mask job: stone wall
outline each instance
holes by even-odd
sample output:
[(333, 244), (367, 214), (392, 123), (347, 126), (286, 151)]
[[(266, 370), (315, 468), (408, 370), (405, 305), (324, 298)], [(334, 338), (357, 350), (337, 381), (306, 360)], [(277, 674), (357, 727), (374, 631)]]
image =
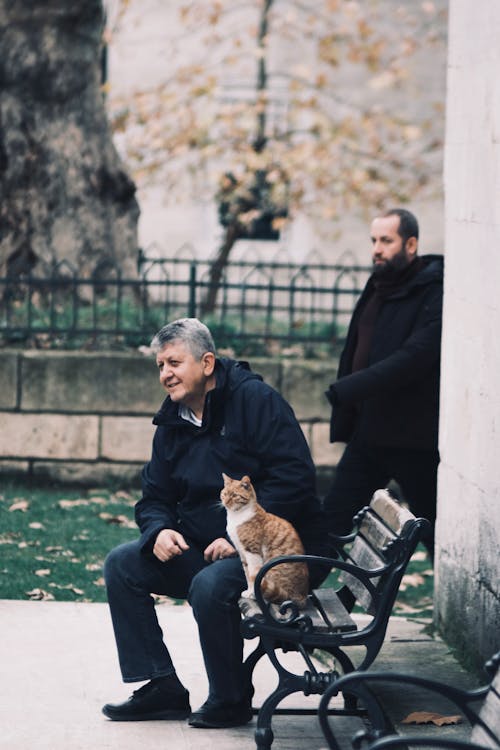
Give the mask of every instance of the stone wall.
[[(148, 460), (154, 428), (151, 419), (165, 395), (159, 383), (154, 359), (135, 353), (97, 353), (5, 350), (0, 352), (0, 476), (19, 475), (46, 480), (92, 484), (104, 482), (136, 483), (144, 461)], [(320, 476), (327, 476), (343, 448), (328, 444), (329, 407), (323, 392), (336, 375), (336, 362), (255, 359), (250, 363), (254, 371), (258, 372), (292, 404), (309, 444)]]
[(438, 493), (435, 614), (438, 626), (448, 641), (478, 665), (500, 648), (500, 508), (499, 459), (500, 453), (500, 391), (498, 386), (500, 366), (500, 300), (498, 289), (500, 274), (500, 91), (497, 81), (500, 70), (500, 3), (496, 0), (481, 0), (476, 3), (451, 0), (450, 10), (446, 150), (445, 158), (446, 232), (446, 259), (442, 355), (440, 446), (441, 459)]

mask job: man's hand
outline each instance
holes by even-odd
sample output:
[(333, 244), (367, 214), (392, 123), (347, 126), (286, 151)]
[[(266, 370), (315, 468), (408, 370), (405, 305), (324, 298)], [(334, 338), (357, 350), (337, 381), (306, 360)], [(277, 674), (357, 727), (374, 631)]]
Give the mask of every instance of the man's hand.
[(189, 546), (182, 535), (178, 532), (172, 529), (163, 529), (157, 536), (153, 549), (153, 553), (159, 560), (163, 562), (167, 561), (189, 549)]
[(216, 560), (234, 556), (237, 554), (235, 548), (224, 538), (217, 538), (210, 544), (207, 547), (204, 551), (204, 557), (206, 561), (211, 562)]

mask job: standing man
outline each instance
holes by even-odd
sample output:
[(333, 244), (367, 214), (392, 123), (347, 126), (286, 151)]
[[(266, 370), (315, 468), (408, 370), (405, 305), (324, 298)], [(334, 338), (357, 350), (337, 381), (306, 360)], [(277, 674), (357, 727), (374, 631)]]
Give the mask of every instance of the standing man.
[[(413, 214), (403, 209), (393, 209), (372, 221), (371, 231), (373, 271), (355, 308), (339, 364), (337, 380), (326, 393), (332, 407), (330, 442), (347, 442), (332, 485), (324, 504), (331, 531), (341, 534), (350, 532), (352, 516), (370, 501), (373, 492), (393, 479), (397, 481), (413, 513), (429, 520), (434, 528), (436, 509), (436, 482), (439, 459), (438, 442), (439, 383), (443, 280), (443, 257), (438, 255), (418, 256), (418, 222)], [(432, 558), (434, 531), (425, 541)]]
[[(151, 456), (142, 473), (142, 499), (136, 504), (135, 517), (142, 535), (139, 540), (119, 546), (108, 555), (105, 565), (106, 584), (123, 682), (147, 682), (122, 704), (105, 704), (102, 712), (113, 721), (188, 719), (191, 726), (212, 728), (245, 725), (251, 718), (252, 687), (244, 673), (238, 597), (247, 585), (240, 560), (226, 532), (226, 514), (219, 497), (223, 483), (222, 472), (236, 478), (249, 474), (263, 508), (289, 520), (295, 526), (308, 553), (324, 555), (327, 550), (324, 516), (315, 492), (315, 471), (306, 441), (290, 406), (243, 362), (216, 358), (214, 342), (208, 328), (196, 319), (180, 319), (163, 327), (152, 340), (161, 382), (168, 395), (153, 421), (157, 425)], [(180, 683), (159, 625), (151, 592), (189, 600), (196, 620), (209, 684), (208, 700), (192, 714), (187, 689)], [(317, 585), (323, 576), (312, 571), (311, 585)]]

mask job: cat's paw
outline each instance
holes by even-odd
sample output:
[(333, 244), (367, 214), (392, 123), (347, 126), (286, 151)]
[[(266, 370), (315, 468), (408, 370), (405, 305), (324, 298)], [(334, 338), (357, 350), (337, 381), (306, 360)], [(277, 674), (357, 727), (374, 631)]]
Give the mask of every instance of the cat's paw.
[(255, 595), (253, 591), (249, 589), (247, 589), (243, 591), (241, 595), (243, 598), (254, 599), (255, 599)]

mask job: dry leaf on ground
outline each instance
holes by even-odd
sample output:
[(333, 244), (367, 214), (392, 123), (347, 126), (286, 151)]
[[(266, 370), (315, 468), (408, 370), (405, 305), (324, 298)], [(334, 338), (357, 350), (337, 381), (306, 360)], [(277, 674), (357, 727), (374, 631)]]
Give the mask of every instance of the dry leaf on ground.
[(34, 571), (35, 573), (35, 575), (42, 577), (47, 576), (51, 574), (51, 569), (39, 569)]
[(24, 499), (19, 499), (21, 500), (17, 500), (8, 508), (9, 512), (19, 511), (24, 512), (28, 511), (29, 503), (28, 501)]
[(130, 493), (123, 490), (118, 490), (117, 492), (113, 493), (113, 497), (117, 499), (118, 500), (123, 500), (129, 502), (131, 501), (135, 503), (136, 499), (133, 494)]
[(69, 509), (75, 507), (84, 506), (88, 506), (90, 503), (90, 501), (85, 499), (79, 498), (81, 499), (70, 500), (64, 499), (58, 500), (58, 506), (64, 509)]
[(95, 571), (102, 570), (103, 564), (101, 563), (88, 563), (85, 565), (85, 569), (89, 571)]
[(103, 512), (99, 513), (99, 517), (103, 520), (110, 524), (116, 524), (123, 527), (130, 528), (136, 528), (135, 522), (130, 519), (126, 516), (121, 514), (119, 515), (113, 515), (109, 513)]
[(422, 550), (417, 550), (412, 556), (412, 560), (415, 561), (423, 561), (423, 560), (427, 559), (427, 554), (426, 552)]
[(409, 585), (415, 587), (422, 585), (425, 581), (422, 575), (418, 573), (411, 573), (403, 576), (400, 586), (400, 591), (405, 591)]
[(425, 711), (417, 711), (409, 714), (402, 722), (404, 724), (426, 724), (431, 723), (437, 726), (456, 724), (462, 723), (462, 718), (460, 715), (444, 716), (438, 713)]
[(30, 591), (24, 593), (28, 596), (30, 600), (54, 600), (54, 596), (50, 593), (40, 588), (36, 588)]
[(71, 584), (66, 584), (66, 585), (54, 583), (55, 582), (52, 582), (48, 584), (51, 587), (64, 590), (68, 590), (76, 594), (77, 595), (84, 595), (85, 592), (82, 589), (78, 588)]

